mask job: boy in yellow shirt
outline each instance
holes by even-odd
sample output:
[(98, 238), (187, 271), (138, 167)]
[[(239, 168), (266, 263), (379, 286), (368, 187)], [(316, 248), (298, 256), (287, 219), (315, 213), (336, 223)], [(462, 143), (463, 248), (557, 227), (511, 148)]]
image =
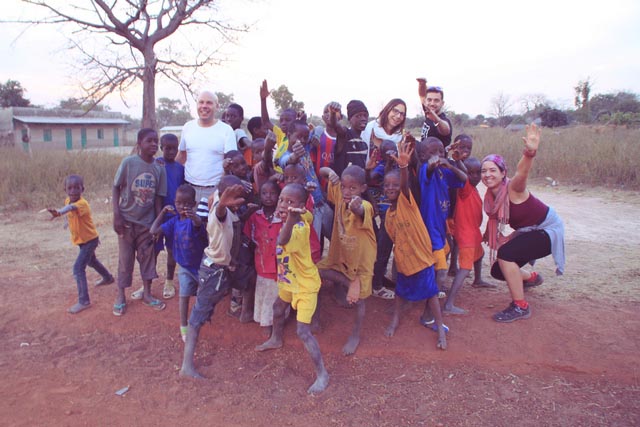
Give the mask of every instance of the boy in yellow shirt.
[(291, 183), (284, 187), (278, 200), (276, 215), (282, 220), (283, 225), (278, 236), (276, 252), (277, 266), (278, 298), (273, 306), (273, 324), (271, 337), (264, 343), (256, 347), (257, 351), (281, 348), (283, 344), (283, 333), (286, 310), (289, 304), (297, 311), (297, 333), (310, 355), (316, 369), (316, 379), (306, 392), (313, 394), (322, 392), (328, 386), (329, 376), (324, 365), (318, 342), (311, 332), (311, 321), (317, 306), (318, 291), (321, 283), (318, 270), (312, 260), (309, 240), (311, 215), (309, 215), (304, 207), (307, 196), (306, 188), (296, 183)]
[(68, 309), (69, 313), (76, 314), (90, 307), (90, 303), (86, 275), (86, 267), (90, 266), (100, 274), (101, 278), (96, 282), (96, 286), (107, 285), (114, 282), (114, 278), (111, 274), (95, 256), (95, 251), (99, 243), (99, 237), (95, 226), (92, 220), (90, 205), (82, 196), (84, 189), (82, 176), (77, 175), (68, 175), (64, 181), (64, 186), (67, 196), (64, 207), (60, 209), (47, 208), (53, 219), (63, 215), (67, 215), (72, 244), (79, 246), (80, 251), (73, 267), (73, 273), (76, 280), (78, 295), (78, 302)]

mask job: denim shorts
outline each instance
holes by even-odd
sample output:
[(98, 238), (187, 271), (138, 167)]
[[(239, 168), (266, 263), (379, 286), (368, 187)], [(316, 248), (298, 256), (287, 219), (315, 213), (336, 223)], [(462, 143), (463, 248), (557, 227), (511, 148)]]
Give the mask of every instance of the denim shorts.
[[(227, 267), (214, 264), (207, 266), (202, 262), (199, 270), (198, 279), (198, 288), (196, 296), (196, 300), (189, 319), (189, 325), (198, 328), (202, 326), (205, 322), (210, 321), (217, 303), (224, 298), (225, 294), (229, 287), (229, 277)], [(203, 257), (203, 262), (208, 258)]]
[(189, 297), (197, 295), (198, 283), (198, 277), (193, 275), (193, 273), (187, 269), (179, 265), (178, 266), (177, 275), (179, 283), (179, 297)]

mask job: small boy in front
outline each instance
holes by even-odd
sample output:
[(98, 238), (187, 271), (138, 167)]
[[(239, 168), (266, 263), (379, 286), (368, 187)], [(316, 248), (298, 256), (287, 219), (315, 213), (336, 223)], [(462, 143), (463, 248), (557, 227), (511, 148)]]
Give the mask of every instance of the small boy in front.
[(224, 175), (217, 186), (219, 198), (211, 208), (207, 223), (207, 233), (209, 237), (209, 244), (204, 250), (204, 254), (198, 273), (199, 280), (196, 301), (192, 309), (188, 324), (186, 340), (180, 376), (199, 378), (204, 378), (195, 368), (194, 363), (195, 350), (200, 330), (203, 324), (211, 319), (216, 305), (225, 295), (229, 288), (229, 266), (232, 260), (232, 253), (234, 242), (238, 240), (234, 234), (235, 223), (239, 223), (239, 219), (235, 212), (245, 203), (245, 190), (240, 179), (232, 175)]
[[(196, 295), (198, 284), (198, 272), (204, 249), (208, 243), (208, 239), (202, 219), (196, 213), (196, 193), (194, 188), (188, 184), (182, 184), (175, 192), (174, 204), (165, 205), (151, 227), (150, 232), (155, 236), (167, 236), (167, 245), (171, 247), (171, 251), (178, 265), (179, 299), (180, 333), (182, 340), (186, 341), (189, 303), (189, 298)], [(169, 220), (165, 221), (165, 217), (171, 214)]]
[(324, 365), (318, 342), (311, 332), (311, 321), (317, 306), (318, 293), (321, 282), (318, 270), (312, 260), (309, 242), (310, 227), (309, 223), (310, 217), (304, 206), (308, 194), (302, 185), (294, 183), (284, 187), (279, 197), (276, 213), (284, 223), (279, 233), (276, 250), (278, 278), (278, 297), (273, 307), (273, 325), (271, 337), (264, 343), (256, 347), (257, 351), (281, 348), (283, 344), (283, 333), (286, 309), (290, 303), (297, 312), (297, 335), (303, 341), (305, 348), (309, 353), (314, 364), (316, 372), (316, 379), (306, 392), (312, 394), (322, 392), (328, 386), (329, 376)]
[(80, 251), (73, 267), (73, 274), (76, 280), (79, 301), (67, 310), (70, 314), (76, 314), (90, 307), (90, 303), (86, 275), (86, 267), (90, 266), (100, 274), (101, 278), (96, 282), (96, 286), (107, 285), (114, 282), (114, 278), (95, 256), (95, 251), (99, 243), (99, 237), (91, 215), (91, 210), (89, 204), (82, 196), (84, 189), (82, 176), (76, 175), (68, 175), (64, 181), (64, 186), (67, 196), (64, 207), (59, 209), (47, 208), (53, 219), (63, 215), (67, 215), (72, 244), (79, 246)]

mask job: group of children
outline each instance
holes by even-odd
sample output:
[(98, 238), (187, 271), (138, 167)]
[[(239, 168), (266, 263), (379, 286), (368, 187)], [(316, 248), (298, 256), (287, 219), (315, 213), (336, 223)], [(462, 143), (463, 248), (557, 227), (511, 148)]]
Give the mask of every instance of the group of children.
[[(126, 311), (125, 289), (131, 286), (135, 258), (139, 263), (143, 286), (130, 296), (155, 310), (163, 310), (166, 304), (151, 294), (151, 281), (157, 277), (156, 256), (163, 245), (167, 250), (167, 277), (162, 294), (165, 299), (175, 296), (173, 278), (176, 267), (179, 286), (180, 333), (185, 343), (181, 376), (201, 377), (194, 365), (194, 354), (201, 326), (212, 317), (215, 306), (231, 291), (232, 295), (229, 313), (247, 322), (252, 319), (265, 329), (268, 340), (255, 348), (258, 352), (283, 346), (283, 329), (291, 307), (296, 311), (297, 331), (316, 368), (316, 379), (307, 392), (316, 393), (326, 389), (329, 379), (317, 341), (312, 333), (318, 325), (318, 294), (320, 287), (333, 285), (333, 296), (339, 305), (354, 308), (354, 324), (342, 351), (346, 355), (356, 352), (365, 315), (365, 300), (372, 295), (372, 285), (381, 229), (390, 240), (397, 272), (394, 313), (385, 334), (390, 337), (397, 329), (406, 302), (427, 300), (419, 323), (437, 332), (437, 348), (446, 349), (448, 328), (442, 321), (442, 311), (456, 315), (466, 312), (453, 303), (472, 266), (475, 271), (475, 285), (487, 285), (481, 280), (482, 240), (479, 229), (482, 221), (482, 203), (475, 187), (480, 179), (480, 162), (471, 156), (472, 138), (460, 134), (446, 153), (442, 142), (435, 137), (417, 141), (407, 132), (402, 132), (400, 142), (386, 141), (371, 150), (357, 138), (369, 115), (362, 101), (351, 101), (347, 107), (350, 128), (341, 125), (341, 106), (334, 102), (328, 104), (322, 116), (326, 127), (313, 129), (292, 110), (284, 110), (277, 125), (270, 122), (265, 102), (269, 94), (265, 80), (260, 90), (262, 118), (250, 120), (251, 141), (244, 132), (238, 133), (238, 150), (225, 153), (224, 174), (210, 200), (196, 200), (194, 188), (184, 182), (184, 167), (175, 161), (179, 140), (173, 135), (164, 135), (160, 141), (154, 129), (139, 130), (135, 154), (124, 159), (115, 175), (113, 191), (113, 226), (118, 236), (119, 260), (114, 316), (122, 316)], [(99, 241), (83, 191), (82, 178), (74, 174), (65, 179), (66, 202), (62, 209), (49, 209), (54, 218), (67, 213), (73, 242), (81, 247), (74, 269), (80, 301), (68, 310), (74, 314), (90, 306), (85, 271), (88, 264), (102, 276), (98, 285), (113, 283), (115, 279), (94, 255)], [(451, 233), (458, 248), (459, 267), (450, 290), (444, 287)], [(242, 108), (233, 104), (223, 115), (223, 121), (239, 128), (238, 116), (242, 117)], [(450, 189), (457, 189), (454, 231), (446, 226), (450, 209)], [(330, 241), (326, 257), (321, 259), (324, 240)], [(155, 159), (159, 141), (163, 156)], [(446, 297), (443, 310), (438, 298)], [(189, 313), (190, 298), (196, 299)]]

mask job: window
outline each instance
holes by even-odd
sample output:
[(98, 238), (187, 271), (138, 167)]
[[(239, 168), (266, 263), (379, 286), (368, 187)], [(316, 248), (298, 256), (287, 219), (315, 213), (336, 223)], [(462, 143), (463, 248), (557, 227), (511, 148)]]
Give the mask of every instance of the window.
[(99, 128), (98, 130), (97, 128), (97, 139), (101, 140), (104, 139), (104, 130), (103, 128)]
[(52, 140), (52, 130), (50, 129), (44, 129), (43, 132), (43, 141), (46, 142), (51, 142)]

